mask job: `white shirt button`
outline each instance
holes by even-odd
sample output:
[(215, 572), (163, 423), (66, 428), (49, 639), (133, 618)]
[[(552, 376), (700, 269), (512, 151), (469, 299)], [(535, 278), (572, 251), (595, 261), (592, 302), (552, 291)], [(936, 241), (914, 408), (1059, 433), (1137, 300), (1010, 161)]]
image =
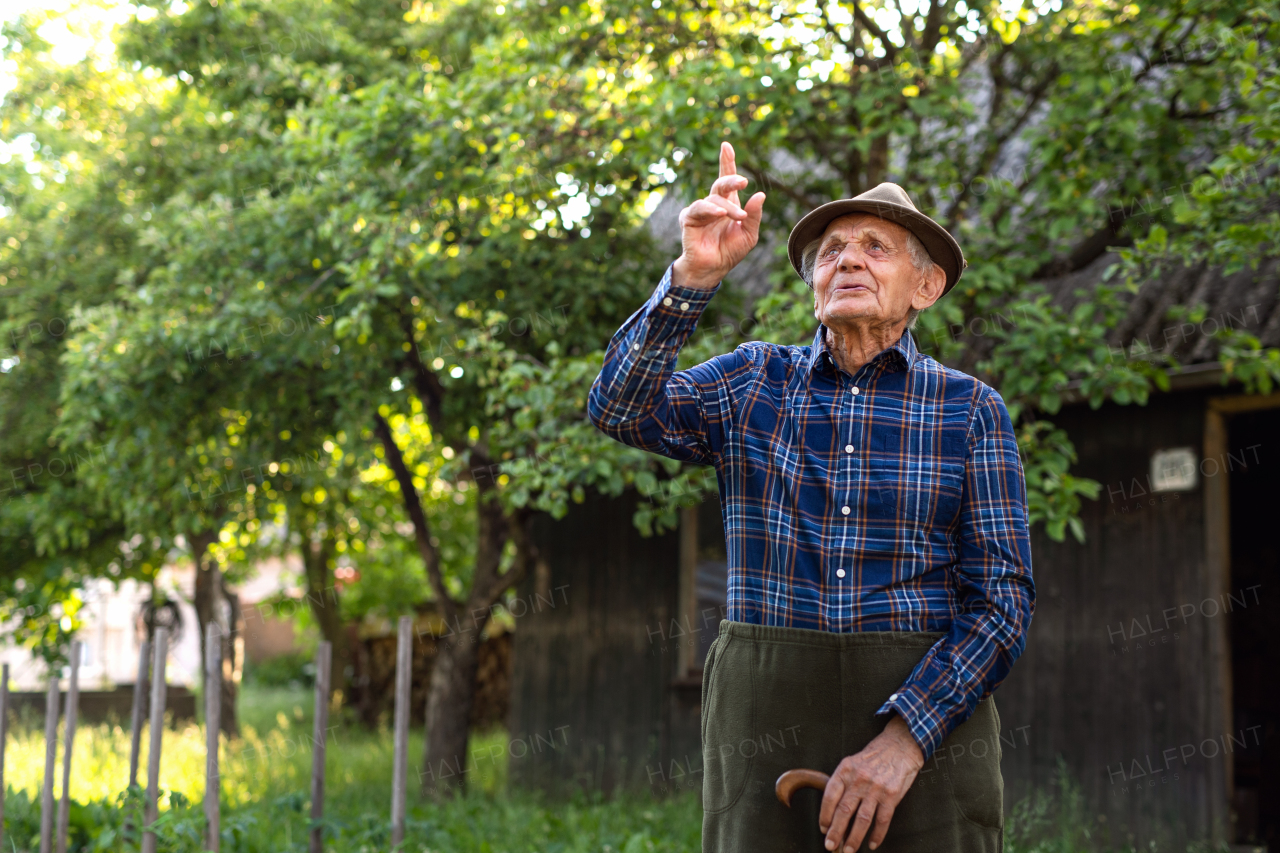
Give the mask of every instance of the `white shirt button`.
[(671, 305), (673, 301), (670, 297), (665, 297), (663, 300), (663, 304), (667, 306)]
[(852, 394), (856, 396), (856, 395), (860, 394), (860, 390), (857, 386), (853, 386), (851, 390)]
[(850, 454), (854, 452), (854, 448), (852, 444), (847, 444), (844, 449), (846, 453)]
[(636, 343), (634, 344), (633, 345), (633, 350), (637, 350), (637, 352), (640, 348), (640, 344)]
[(685, 310), (686, 311), (688, 310), (690, 306), (688, 302), (682, 302), (680, 305), (681, 310)]
[(850, 506), (843, 506), (841, 510), (843, 515), (849, 515), (851, 511)]
[(836, 576), (839, 578), (844, 578), (846, 574), (845, 570), (843, 568), (836, 570)]
[(889, 701), (895, 701), (899, 698), (899, 694), (898, 693), (894, 693), (889, 697)]

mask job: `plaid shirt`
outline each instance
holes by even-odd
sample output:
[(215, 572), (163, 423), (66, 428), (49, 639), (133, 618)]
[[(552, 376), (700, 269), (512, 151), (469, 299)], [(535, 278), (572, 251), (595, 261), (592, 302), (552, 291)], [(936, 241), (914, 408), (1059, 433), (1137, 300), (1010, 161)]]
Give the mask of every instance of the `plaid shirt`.
[(589, 396), (589, 415), (598, 428), (623, 443), (678, 460), (716, 466), (727, 543), (729, 620), (830, 631), (937, 631), (946, 633), (877, 713), (899, 712), (927, 758), (950, 731), (969, 717), (979, 701), (1001, 683), (1022, 651), (1034, 604), (1024, 479), (1016, 438), (1003, 401), (994, 389), (919, 352), (909, 331), (851, 376), (835, 366), (820, 326), (810, 347), (751, 342), (690, 369), (674, 372), (677, 355), (715, 291), (674, 286), (669, 268), (651, 298), (614, 334)]

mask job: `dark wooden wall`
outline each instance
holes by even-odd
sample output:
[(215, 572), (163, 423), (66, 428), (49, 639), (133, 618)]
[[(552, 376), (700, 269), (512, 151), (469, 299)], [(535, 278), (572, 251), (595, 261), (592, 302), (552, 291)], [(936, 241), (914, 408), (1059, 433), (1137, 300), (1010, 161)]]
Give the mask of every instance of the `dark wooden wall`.
[[(1050, 541), (1038, 525), (1033, 542), (1033, 570), (1037, 586), (1037, 605), (1024, 655), (995, 697), (1006, 730), (1027, 727), (1004, 756), (1007, 803), (1053, 781), (1059, 755), (1085, 796), (1086, 815), (1100, 815), (1105, 841), (1118, 844), (1132, 839), (1143, 850), (1153, 840), (1163, 849), (1181, 849), (1186, 840), (1208, 837), (1225, 817), (1225, 760), (1203, 741), (1222, 738), (1230, 725), (1222, 718), (1221, 674), (1212, 666), (1210, 632), (1223, 626), (1206, 599), (1217, 597), (1206, 570), (1204, 477), (1191, 492), (1150, 494), (1148, 477), (1151, 455), (1157, 449), (1188, 446), (1203, 454), (1204, 397), (1187, 393), (1154, 397), (1146, 407), (1106, 405), (1096, 412), (1086, 407), (1066, 408), (1055, 420), (1073, 438), (1080, 457), (1074, 472), (1104, 483), (1100, 499), (1083, 503), (1086, 543)], [(1196, 751), (1183, 762), (1182, 754), (1188, 743)], [(1183, 621), (1183, 605), (1197, 609)], [(1165, 620), (1169, 607), (1175, 609), (1173, 622)]]
[[(533, 607), (515, 626), (510, 737), (531, 739), (540, 749), (522, 757), (512, 753), (509, 773), (514, 784), (551, 790), (577, 786), (609, 793), (619, 788), (661, 790), (676, 786), (701, 766), (698, 717), (700, 689), (673, 685), (678, 649), (668, 633), (678, 605), (679, 532), (643, 538), (631, 522), (636, 497), (613, 500), (592, 496), (559, 521), (540, 517), (535, 534), (547, 566), (528, 580), (520, 592), (524, 599), (544, 602), (552, 594), (558, 605)], [(555, 748), (546, 747), (547, 733), (556, 733)], [(683, 769), (684, 776), (673, 776), (673, 764)], [(692, 778), (701, 787), (700, 772)]]

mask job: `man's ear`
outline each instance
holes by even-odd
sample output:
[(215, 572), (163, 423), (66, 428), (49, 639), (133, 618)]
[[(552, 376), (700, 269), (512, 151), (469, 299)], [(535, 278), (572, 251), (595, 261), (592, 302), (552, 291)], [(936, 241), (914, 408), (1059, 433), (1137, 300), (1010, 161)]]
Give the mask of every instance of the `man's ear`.
[(944, 291), (946, 283), (946, 272), (940, 265), (935, 263), (929, 274), (923, 277), (921, 282), (912, 298), (912, 307), (917, 310), (923, 310), (933, 305), (941, 296)]

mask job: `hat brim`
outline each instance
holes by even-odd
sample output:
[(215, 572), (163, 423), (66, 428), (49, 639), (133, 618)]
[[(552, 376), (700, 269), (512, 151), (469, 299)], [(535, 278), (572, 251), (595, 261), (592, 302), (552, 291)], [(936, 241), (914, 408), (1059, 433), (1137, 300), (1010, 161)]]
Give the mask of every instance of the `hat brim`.
[(919, 239), (933, 261), (941, 266), (946, 274), (944, 295), (954, 287), (967, 265), (959, 244), (946, 229), (927, 216), (912, 208), (886, 201), (843, 199), (824, 204), (802, 217), (792, 230), (788, 240), (788, 256), (793, 267), (803, 278), (801, 254), (805, 246), (822, 235), (829, 223), (838, 217), (853, 213), (866, 213), (897, 224), (907, 229)]

